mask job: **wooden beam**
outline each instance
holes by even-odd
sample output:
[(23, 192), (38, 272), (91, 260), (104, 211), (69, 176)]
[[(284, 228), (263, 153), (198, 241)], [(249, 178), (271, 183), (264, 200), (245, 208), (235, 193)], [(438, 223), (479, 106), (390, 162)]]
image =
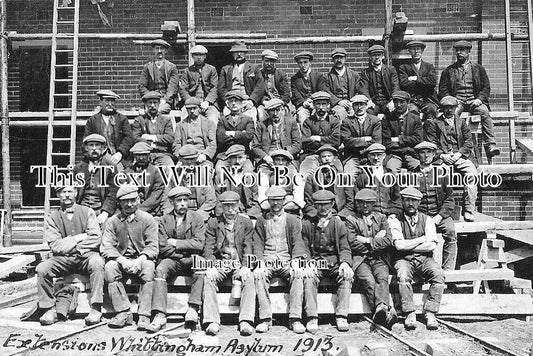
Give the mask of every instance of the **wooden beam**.
[(478, 172), (484, 171), (486, 174), (495, 173), (502, 175), (511, 175), (524, 174), (533, 175), (533, 164), (529, 163), (530, 164), (504, 164), (482, 165), (478, 166)]
[(392, 0), (385, 0), (385, 14), (384, 12), (385, 18), (384, 31), (385, 37), (384, 46), (385, 50), (384, 57), (384, 62), (387, 64), (391, 64), (390, 47), (390, 36), (392, 32), (393, 28), (393, 21), (392, 4)]
[(0, 309), (8, 308), (11, 307), (32, 301), (37, 299), (37, 289), (35, 288), (29, 290), (17, 293), (12, 295), (8, 298), (0, 303)]
[(509, 264), (513, 263), (529, 258), (533, 257), (533, 247), (531, 246), (527, 246), (528, 245), (508, 251), (505, 252), (506, 262)]
[[(90, 39), (119, 39), (146, 40), (148, 44), (155, 39), (161, 38), (161, 33), (155, 34), (122, 33), (121, 33), (79, 33), (79, 38)], [(201, 33), (195, 33), (198, 39), (210, 40), (217, 39), (228, 39), (233, 40), (237, 38), (248, 39), (262, 39), (267, 37), (267, 33), (241, 33), (237, 32), (229, 33)], [(7, 34), (9, 40), (13, 41), (36, 40), (44, 40), (53, 38), (51, 33), (22, 33), (10, 32)], [(177, 43), (187, 43), (187, 34), (177, 34)]]
[(528, 153), (533, 153), (533, 139), (529, 138), (517, 138), (515, 141), (516, 143), (520, 148)]
[(49, 250), (49, 246), (48, 245), (43, 243), (44, 244), (32, 245), (28, 245), (16, 246), (6, 247), (0, 248), (0, 254), (10, 254), (25, 253), (29, 253)]
[(514, 277), (514, 273), (511, 269), (505, 268), (495, 268), (493, 269), (485, 269), (481, 270), (479, 269), (463, 270), (445, 271), (445, 280), (448, 284), (448, 282), (461, 282), (481, 280), (510, 280)]
[(513, 70), (512, 72), (513, 63), (511, 43), (512, 40), (510, 6), (510, 0), (504, 0), (504, 10), (506, 41), (506, 61), (507, 83), (508, 107), (510, 111), (514, 110), (514, 98), (513, 75)]
[(195, 5), (194, 0), (187, 0), (187, 24), (188, 22), (187, 33), (188, 50), (189, 58), (189, 63), (191, 66), (194, 62), (190, 53), (191, 48), (196, 45), (196, 39), (195, 16)]
[(510, 230), (533, 230), (533, 221), (505, 221), (501, 220), (499, 221), (493, 221), (455, 222), (455, 228), (457, 233), (485, 232), (489, 230), (495, 231)]
[(35, 261), (35, 256), (31, 255), (21, 255), (19, 256), (14, 256), (8, 261), (0, 263), (0, 278), (8, 275), (20, 269), (30, 263)]

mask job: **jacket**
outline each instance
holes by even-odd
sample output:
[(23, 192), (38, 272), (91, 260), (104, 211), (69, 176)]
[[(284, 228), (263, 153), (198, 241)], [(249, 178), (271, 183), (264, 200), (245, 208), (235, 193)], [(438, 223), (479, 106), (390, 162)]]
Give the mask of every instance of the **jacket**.
[[(491, 91), (489, 78), (484, 67), (476, 63), (471, 62), (471, 66), (473, 83), (474, 98), (481, 100), (487, 107), (489, 104), (490, 91)], [(457, 93), (457, 83), (460, 72), (461, 63), (456, 62), (445, 69), (441, 74), (439, 84), (439, 99), (440, 99), (448, 95), (456, 97)]]
[[(476, 165), (477, 161), (473, 153), (473, 144), (471, 132), (464, 119), (456, 116), (454, 121), (455, 127), (454, 127), (457, 137), (459, 151), (465, 159), (471, 159)], [(434, 143), (438, 148), (436, 153), (436, 157), (439, 158), (442, 153), (450, 153), (447, 148), (448, 144), (445, 124), (443, 116), (439, 116), (436, 120), (432, 120), (427, 127), (427, 137), (428, 141)]]
[[(146, 172), (148, 186), (139, 186), (139, 194), (141, 198), (141, 204), (138, 205), (138, 209), (147, 212), (153, 216), (160, 216), (163, 211), (163, 202), (165, 186), (159, 170), (156, 166), (151, 163), (149, 163), (146, 169), (142, 170)], [(135, 169), (135, 164), (125, 169), (124, 173), (130, 175), (141, 174), (142, 172), (137, 173)], [(134, 184), (137, 182), (132, 182), (130, 177), (129, 181)], [(141, 183), (140, 177), (137, 184)]]
[[(381, 69), (383, 78), (383, 82), (385, 91), (384, 94), (387, 100), (388, 101), (392, 100), (392, 93), (399, 90), (399, 82), (397, 73), (395, 67), (383, 64)], [(372, 73), (374, 70), (372, 66), (369, 66), (362, 71), (360, 75), (360, 79), (359, 92), (364, 95), (373, 101), (378, 93), (377, 90), (376, 83), (373, 82), (372, 77), (373, 79)]]
[[(163, 63), (165, 75), (165, 81), (167, 86), (164, 98), (167, 102), (172, 101), (177, 96), (179, 89), (179, 73), (176, 65), (165, 59)], [(154, 78), (155, 78), (154, 71), (154, 61), (151, 61), (144, 65), (141, 74), (138, 85), (139, 92), (141, 97), (149, 91), (157, 91), (157, 87)]]
[(304, 79), (303, 74), (299, 71), (291, 77), (291, 91), (292, 95), (291, 100), (296, 108), (300, 107), (313, 93), (320, 91), (326, 91), (326, 84), (323, 75), (312, 68), (309, 75), (311, 87), (309, 92), (305, 90), (304, 85)]
[[(438, 215), (440, 215), (444, 219), (452, 216), (455, 208), (455, 202), (453, 192), (453, 188), (449, 186), (449, 179), (445, 176), (441, 177), (434, 188), (430, 187), (434, 185), (433, 178), (434, 177), (431, 171), (427, 174), (422, 173), (419, 168), (418, 172), (419, 174), (419, 185), (418, 189), (424, 194), (419, 205), (419, 211), (427, 215), (430, 215), (426, 208), (427, 200), (425, 186), (436, 190), (436, 206), (430, 207), (438, 211)], [(443, 163), (438, 160), (434, 163), (436, 166)]]
[[(339, 77), (334, 67), (325, 75), (325, 82), (326, 90), (331, 96), (330, 102), (332, 107), (338, 104), (341, 99), (336, 96), (335, 94), (340, 86), (340, 82)], [(353, 70), (346, 67), (345, 75), (347, 76), (348, 92), (348, 100), (354, 96), (358, 93), (359, 75)]]
[[(184, 233), (178, 236), (176, 228), (176, 216), (174, 211), (164, 215), (159, 222), (159, 259), (169, 258), (176, 259), (187, 258), (194, 254), (201, 255), (204, 249), (205, 243), (205, 230), (206, 228), (203, 217), (194, 211), (188, 210), (185, 215), (184, 222), (185, 226)], [(175, 247), (168, 244), (168, 239), (177, 239)]]
[[(243, 75), (244, 85), (246, 94), (250, 97), (255, 106), (259, 105), (265, 93), (264, 79), (259, 67), (251, 64), (248, 62), (244, 63)], [(232, 89), (232, 85), (233, 71), (235, 64), (225, 65), (221, 70), (218, 85), (218, 96), (221, 101), (224, 101), (227, 92)]]
[(184, 70), (180, 80), (179, 92), (183, 102), (192, 97), (197, 97), (196, 92), (200, 86), (203, 93), (203, 99), (209, 102), (210, 104), (215, 105), (217, 100), (218, 73), (213, 65), (205, 64), (200, 68), (193, 65)]
[[(414, 147), (423, 141), (423, 128), (422, 123), (418, 115), (408, 111), (403, 120), (403, 127), (400, 127), (400, 121), (397, 113), (394, 111), (386, 116), (382, 121), (382, 135), (383, 143), (386, 148), (387, 153), (396, 155), (403, 158), (406, 154), (415, 155)], [(392, 142), (392, 137), (398, 137), (400, 142)]]
[[(324, 256), (329, 266), (333, 267), (339, 265), (344, 262), (351, 266), (352, 262), (352, 257), (348, 240), (348, 231), (345, 225), (338, 216), (333, 215), (330, 220), (324, 232), (320, 231), (317, 226), (319, 221), (317, 216), (313, 217), (308, 220), (304, 220), (302, 224), (302, 237), (310, 252), (310, 259), (321, 259), (323, 255), (316, 249), (321, 247), (316, 245), (321, 238), (320, 234), (324, 233), (324, 237), (331, 243), (334, 239), (335, 253), (328, 256)], [(330, 234), (325, 235), (325, 232), (330, 232)]]
[[(257, 161), (260, 161), (264, 156), (269, 154), (274, 149), (271, 147), (272, 141), (273, 124), (269, 118), (263, 122), (258, 123), (252, 143), (252, 154)], [(296, 158), (301, 149), (301, 134), (297, 122), (289, 116), (285, 116), (282, 120), (283, 130), (281, 137), (281, 144), (282, 148), (288, 151)]]
[[(355, 117), (349, 117), (341, 122), (341, 141), (344, 145), (344, 154), (346, 158), (356, 157), (360, 158), (364, 157), (362, 151), (370, 145), (374, 143), (382, 143), (382, 125), (381, 121), (378, 117), (368, 114), (367, 114), (362, 126)], [(373, 138), (369, 141), (365, 141), (364, 136), (370, 136)]]
[[(281, 100), (283, 100), (287, 105), (290, 101), (291, 95), (288, 75), (283, 71), (275, 68), (274, 77), (274, 84), (277, 91)], [(265, 92), (263, 99), (263, 101), (272, 99), (269, 94), (268, 89), (267, 71), (263, 68), (261, 72), (264, 78)]]
[[(132, 130), (127, 117), (117, 112), (117, 113), (113, 115), (114, 120), (111, 120), (110, 124), (113, 125), (114, 139), (116, 145), (117, 151), (122, 153), (123, 159), (129, 156), (129, 149), (133, 146), (134, 142)], [(87, 120), (84, 132), (83, 139), (91, 134), (99, 134), (105, 137), (104, 130), (104, 125), (102, 113), (98, 112)]]
[[(102, 168), (95, 173), (96, 185), (101, 187), (97, 188), (99, 192), (102, 205), (101, 210), (107, 212), (109, 216), (112, 216), (115, 212), (117, 208), (117, 204), (116, 195), (118, 188), (115, 184), (114, 179), (117, 172), (117, 168), (113, 166), (114, 171)], [(89, 182), (91, 174), (89, 171), (89, 163), (87, 160), (83, 160), (75, 165), (73, 172), (75, 176), (79, 173), (83, 173), (85, 183)], [(76, 200), (77, 204), (81, 204), (85, 193), (85, 184), (79, 187)], [(100, 182), (100, 177), (102, 174), (106, 174), (105, 178), (106, 178), (105, 182)]]
[[(340, 147), (341, 139), (340, 131), (341, 121), (335, 113), (330, 112), (324, 120), (319, 120), (315, 113), (313, 114), (303, 122), (301, 129), (302, 140), (302, 145), (304, 153), (309, 154), (313, 153), (324, 144), (329, 144), (336, 148)], [(322, 138), (319, 142), (310, 140), (311, 135), (318, 135)]]
[(147, 113), (136, 118), (131, 126), (133, 134), (134, 142), (148, 142), (140, 137), (144, 134), (151, 134), (156, 136), (157, 140), (156, 142), (152, 143), (155, 150), (154, 152), (172, 153), (172, 145), (174, 141), (174, 131), (172, 123), (173, 117), (166, 115), (158, 114), (155, 125), (155, 132), (149, 132), (149, 126), (150, 118)]
[[(250, 154), (250, 144), (254, 136), (255, 130), (254, 121), (249, 116), (241, 114), (239, 122), (234, 127), (230, 122), (230, 116), (221, 116), (218, 122), (216, 130), (217, 149), (218, 153), (225, 153), (229, 147), (235, 144), (239, 144), (244, 146), (247, 154)], [(231, 136), (226, 134), (226, 131), (235, 131), (235, 135)]]
[[(215, 157), (216, 151), (216, 128), (205, 116), (201, 115), (197, 119), (201, 127), (202, 136), (204, 147), (204, 149), (199, 152), (204, 154), (211, 160)], [(187, 134), (186, 130), (184, 126), (184, 122), (189, 122), (191, 121), (188, 117), (176, 124), (173, 147), (173, 153), (175, 157), (179, 156), (178, 152), (183, 145), (187, 144)]]
[[(437, 78), (437, 73), (433, 64), (421, 60), (420, 68), (418, 71), (414, 63), (408, 63), (400, 65), (398, 72), (400, 88), (415, 97), (420, 97), (425, 98), (438, 105), (437, 92), (436, 94)], [(414, 81), (409, 81), (407, 77), (416, 76), (418, 78)]]
[[(320, 187), (315, 178), (315, 174), (320, 174), (320, 171), (318, 171), (314, 174), (307, 176), (304, 188), (304, 194), (305, 206), (303, 210), (304, 216), (311, 217), (316, 217), (317, 211), (314, 205), (312, 195), (317, 191), (323, 189), (331, 190), (331, 188), (324, 188)], [(344, 187), (339, 187), (336, 181), (333, 185), (333, 191), (335, 195), (335, 201), (334, 208), (337, 213), (344, 209), (346, 202), (346, 196)], [(337, 174), (343, 172), (336, 172), (335, 166), (331, 166), (332, 170)]]

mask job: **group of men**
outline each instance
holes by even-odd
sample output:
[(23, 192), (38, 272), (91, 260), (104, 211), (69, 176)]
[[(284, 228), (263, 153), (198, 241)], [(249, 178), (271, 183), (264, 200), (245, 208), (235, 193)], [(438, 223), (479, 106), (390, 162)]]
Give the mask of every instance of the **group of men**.
[[(389, 327), (396, 322), (398, 307), (404, 313), (406, 329), (417, 327), (411, 284), (419, 274), (431, 285), (424, 309), (428, 328), (437, 329), (436, 315), (444, 288), (444, 270), (455, 270), (457, 247), (452, 214), (456, 206), (448, 177), (454, 172), (477, 175), (470, 130), (459, 112), (466, 109), (481, 114), (488, 151), (497, 154), (487, 104), (490, 89), (484, 68), (468, 61), (471, 45), (463, 40), (455, 44), (458, 61), (441, 74), (440, 102), (435, 95), (436, 77), (434, 66), (420, 60), (425, 44), (414, 40), (407, 45), (414, 62), (400, 66), (400, 81), (394, 67), (383, 64), (383, 46), (369, 47), (370, 66), (359, 75), (344, 66), (347, 52), (338, 48), (332, 53), (333, 69), (324, 76), (309, 67), (314, 55), (306, 51), (294, 56), (301, 70), (289, 81), (276, 67), (277, 53), (264, 50), (262, 69), (246, 62), (247, 47), (240, 42), (231, 48), (235, 63), (222, 69), (220, 76), (205, 61), (207, 50), (199, 45), (190, 50), (195, 63), (178, 78), (175, 66), (163, 58), (167, 44), (159, 39), (153, 43), (156, 59), (144, 67), (140, 88), (146, 112), (131, 123), (114, 108), (118, 95), (109, 90), (98, 91), (102, 109), (88, 120), (83, 139), (85, 158), (73, 168), (83, 183), (76, 187), (65, 185), (57, 187), (61, 208), (45, 219), (45, 236), (54, 256), (38, 265), (39, 306), (44, 312), (40, 322), (46, 325), (58, 320), (54, 305), (53, 278), (78, 272), (91, 276), (91, 310), (85, 321), (89, 325), (101, 321), (104, 281), (116, 314), (108, 325), (119, 328), (132, 323), (130, 303), (122, 280), (132, 274), (140, 278), (137, 329), (157, 332), (166, 326), (168, 280), (178, 274), (193, 277), (185, 320), (191, 327), (202, 321), (208, 334), (216, 335), (221, 327), (216, 290), (226, 278), (242, 289), (238, 326), (242, 335), (268, 331), (273, 322), (268, 286), (275, 275), (289, 281), (289, 327), (297, 333), (318, 331), (317, 293), (320, 280), (326, 277), (338, 285), (335, 313), (338, 330), (346, 331), (352, 284), (360, 287), (373, 311), (374, 322)], [(478, 186), (465, 184), (463, 217), (472, 222)], [(396, 274), (402, 304), (394, 307), (389, 304), (389, 276)], [(181, 99), (188, 114), (177, 119), (165, 113)], [(443, 236), (442, 262), (432, 258), (438, 244), (437, 232)], [(416, 177), (408, 187), (398, 183), (404, 174)], [(293, 116), (288, 106), (289, 99), (296, 109)], [(435, 169), (446, 172), (436, 176)]]

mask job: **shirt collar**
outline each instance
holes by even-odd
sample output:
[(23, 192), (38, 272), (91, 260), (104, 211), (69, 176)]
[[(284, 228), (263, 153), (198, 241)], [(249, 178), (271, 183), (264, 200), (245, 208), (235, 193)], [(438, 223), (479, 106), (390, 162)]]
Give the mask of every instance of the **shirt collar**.
[(380, 66), (372, 66), (373, 70), (377, 72), (381, 71), (383, 66), (383, 64), (378, 65)]
[(344, 75), (346, 71), (346, 67), (344, 67), (340, 70), (339, 70), (336, 68), (334, 68), (335, 72), (340, 76), (343, 76)]
[(138, 208), (135, 212), (128, 216), (124, 215), (122, 212), (119, 214), (119, 218), (122, 222), (126, 220), (126, 221), (131, 222), (134, 220), (137, 221), (137, 216)]

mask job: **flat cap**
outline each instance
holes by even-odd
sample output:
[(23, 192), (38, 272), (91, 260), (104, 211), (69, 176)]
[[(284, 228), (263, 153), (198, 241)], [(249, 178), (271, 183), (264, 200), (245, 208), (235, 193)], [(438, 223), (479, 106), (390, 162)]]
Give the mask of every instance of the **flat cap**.
[(191, 107), (200, 106), (203, 100), (197, 97), (189, 97), (185, 102), (185, 107)]
[(400, 191), (400, 195), (404, 198), (411, 198), (420, 200), (422, 197), (423, 196), (421, 192), (417, 189), (413, 187), (408, 187)]
[(377, 201), (377, 195), (375, 191), (371, 189), (367, 188), (366, 188), (359, 190), (356, 194), (354, 199), (356, 200), (365, 201)]
[(328, 93), (324, 91), (320, 91), (313, 93), (310, 97), (313, 101), (320, 100), (328, 100), (328, 102), (331, 98), (331, 95)]
[(427, 141), (423, 141), (415, 146), (415, 149), (418, 150), (426, 149), (437, 150), (437, 146), (436, 145), (432, 143)]
[(269, 187), (266, 192), (266, 197), (269, 198), (284, 198), (287, 194), (286, 190), (283, 187), (279, 186), (271, 186), (273, 187)]
[(332, 192), (331, 191), (322, 189), (317, 191), (312, 194), (312, 198), (314, 203), (327, 203), (333, 201), (336, 197), (336, 195)]
[(358, 94), (354, 96), (350, 99), (351, 104), (352, 103), (366, 103), (370, 100), (364, 95), (362, 94)]
[(161, 94), (159, 92), (155, 91), (150, 91), (146, 93), (142, 96), (142, 101), (144, 102), (151, 99), (155, 99), (159, 100), (161, 98)]
[(275, 109), (284, 105), (285, 104), (282, 99), (276, 98), (274, 98), (264, 103), (265, 110), (270, 110)]
[(407, 92), (399, 90), (400, 91), (396, 91), (392, 94), (392, 98), (401, 99), (408, 101), (411, 99), (411, 95)]
[(240, 90), (234, 89), (232, 89), (225, 94), (224, 100), (227, 100), (231, 98), (242, 100), (248, 100), (249, 98), (247, 94)]
[(365, 151), (368, 155), (368, 153), (381, 152), (385, 152), (386, 150), (385, 146), (379, 143), (374, 143), (370, 145)]
[(289, 151), (282, 149), (276, 149), (270, 153), (270, 155), (272, 158), (276, 156), (281, 156), (285, 157), (290, 161), (294, 160), (292, 155)]
[(336, 155), (338, 154), (338, 150), (330, 144), (324, 144), (317, 149), (315, 153), (319, 155), (320, 155), (320, 153), (327, 151), (331, 152)]
[(182, 186), (178, 186), (173, 188), (168, 192), (168, 198), (171, 199), (176, 198), (174, 197), (182, 196), (184, 195), (189, 196), (192, 194), (191, 190), (187, 187)]
[(335, 48), (331, 53), (331, 57), (340, 56), (347, 56), (347, 51), (343, 48)]
[(96, 94), (100, 99), (107, 98), (116, 99), (120, 99), (120, 96), (110, 90), (101, 90), (96, 93)]
[(471, 49), (472, 47), (472, 46), (471, 42), (465, 40), (461, 40), (454, 43), (453, 48), (462, 48)]
[(375, 44), (368, 48), (367, 53), (370, 54), (375, 52), (379, 52), (384, 53), (385, 51), (385, 50), (384, 46), (377, 44)]
[(237, 43), (236, 41), (230, 49), (230, 52), (248, 52), (249, 50), (245, 43), (241, 41), (238, 41)]
[(128, 185), (124, 185), (119, 188), (117, 192), (116, 197), (118, 200), (131, 199), (138, 197), (138, 187), (136, 186)]
[(76, 186), (67, 184), (65, 185), (56, 185), (53, 187), (56, 193), (57, 194), (58, 194), (63, 190), (68, 187), (72, 187), (72, 188), (76, 189)]
[(245, 147), (242, 145), (238, 144), (234, 144), (227, 149), (225, 153), (227, 158), (240, 155), (245, 154)]
[(456, 98), (448, 95), (448, 96), (443, 97), (440, 101), (440, 106), (457, 106), (458, 104), (458, 102)]
[(83, 139), (83, 142), (84, 144), (90, 142), (96, 142), (104, 144), (106, 144), (106, 138), (103, 136), (99, 134), (91, 134), (89, 135)]
[(219, 201), (221, 204), (228, 203), (236, 203), (240, 201), (240, 195), (237, 193), (233, 191), (226, 191), (219, 196)]
[(198, 156), (199, 152), (197, 148), (193, 145), (189, 144), (186, 144), (180, 148), (178, 152), (178, 156), (181, 158), (188, 159), (196, 158)]
[(192, 47), (189, 52), (191, 53), (189, 54), (207, 54), (208, 52), (207, 48), (201, 45), (196, 45)]
[(426, 44), (425, 43), (421, 41), (415, 40), (416, 41), (411, 41), (407, 43), (405, 47), (407, 48), (416, 47), (420, 47), (424, 49), (426, 48)]
[(264, 58), (272, 59), (274, 60), (278, 60), (279, 58), (278, 54), (275, 51), (271, 50), (267, 50), (269, 49), (265, 50), (261, 53), (261, 57)]
[(150, 153), (152, 149), (150, 145), (148, 143), (144, 142), (137, 142), (131, 147), (129, 151), (133, 154), (148, 154)]
[(310, 61), (312, 61), (314, 57), (314, 55), (309, 51), (303, 51), (298, 53), (294, 56), (294, 60), (297, 62), (300, 59), (307, 59)]
[(154, 47), (157, 45), (160, 45), (166, 47), (164, 48), (169, 48), (170, 46), (170, 45), (167, 41), (160, 39), (156, 39), (151, 42), (151, 46)]

